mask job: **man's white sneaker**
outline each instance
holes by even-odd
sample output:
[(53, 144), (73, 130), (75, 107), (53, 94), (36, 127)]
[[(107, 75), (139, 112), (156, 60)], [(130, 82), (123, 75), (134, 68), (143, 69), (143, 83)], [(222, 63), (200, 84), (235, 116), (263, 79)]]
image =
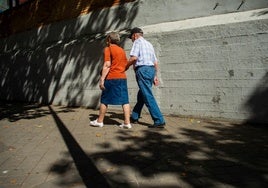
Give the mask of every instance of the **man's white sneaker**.
[(102, 127), (105, 125), (102, 123), (97, 122), (97, 119), (93, 121), (90, 121), (90, 125), (94, 126), (95, 127)]
[(124, 123), (118, 126), (121, 128), (129, 129), (132, 128), (131, 124), (124, 124)]

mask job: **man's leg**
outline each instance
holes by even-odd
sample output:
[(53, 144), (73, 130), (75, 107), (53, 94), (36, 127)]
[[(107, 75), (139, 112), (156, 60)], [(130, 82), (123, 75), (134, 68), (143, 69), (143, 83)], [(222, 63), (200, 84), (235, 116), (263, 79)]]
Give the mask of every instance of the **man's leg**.
[(144, 102), (142, 94), (140, 90), (139, 90), (137, 94), (137, 102), (132, 111), (131, 119), (132, 118), (134, 120), (138, 120), (140, 118), (142, 107), (143, 109), (144, 103)]
[(164, 124), (165, 122), (165, 121), (161, 112), (156, 101), (152, 91), (152, 86), (155, 73), (155, 71), (154, 67), (148, 67), (144, 66), (146, 67), (141, 67), (141, 68), (137, 70), (138, 82), (139, 87), (141, 92), (142, 97), (143, 95), (143, 100), (148, 109), (153, 120), (155, 125)]

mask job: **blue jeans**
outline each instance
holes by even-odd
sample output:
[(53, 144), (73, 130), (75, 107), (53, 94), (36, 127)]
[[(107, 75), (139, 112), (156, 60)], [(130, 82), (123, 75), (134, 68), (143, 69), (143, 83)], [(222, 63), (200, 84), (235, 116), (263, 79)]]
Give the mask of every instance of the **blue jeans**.
[(157, 125), (165, 123), (165, 121), (156, 101), (153, 95), (152, 91), (152, 87), (155, 75), (155, 70), (154, 66), (141, 66), (136, 69), (136, 80), (138, 84), (139, 88), (139, 90), (137, 96), (137, 102), (133, 109), (131, 117), (135, 120), (139, 119), (141, 112), (142, 109), (144, 105), (144, 103), (147, 107), (154, 122), (154, 125)]

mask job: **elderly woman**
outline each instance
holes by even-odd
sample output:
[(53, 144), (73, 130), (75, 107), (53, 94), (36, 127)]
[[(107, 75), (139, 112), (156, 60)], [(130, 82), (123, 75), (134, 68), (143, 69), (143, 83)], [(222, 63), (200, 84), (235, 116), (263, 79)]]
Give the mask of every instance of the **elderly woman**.
[(97, 119), (93, 121), (90, 121), (90, 125), (97, 127), (104, 127), (103, 121), (109, 104), (112, 105), (122, 105), (123, 110), (124, 114), (124, 121), (119, 127), (128, 129), (132, 127), (130, 123), (130, 108), (128, 96), (127, 81), (126, 72), (125, 74), (127, 63), (127, 58), (124, 50), (119, 46), (120, 38), (119, 34), (116, 32), (111, 32), (107, 37), (106, 41), (108, 46), (104, 49), (104, 62), (100, 80), (99, 86), (102, 91), (100, 102), (100, 106), (99, 115)]

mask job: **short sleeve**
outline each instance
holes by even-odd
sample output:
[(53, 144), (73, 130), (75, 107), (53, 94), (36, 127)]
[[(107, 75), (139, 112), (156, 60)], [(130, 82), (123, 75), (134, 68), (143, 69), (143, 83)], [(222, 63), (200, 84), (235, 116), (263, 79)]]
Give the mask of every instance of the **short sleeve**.
[(107, 46), (104, 50), (104, 62), (109, 61), (111, 61), (110, 56), (111, 58), (110, 54), (110, 51), (108, 47)]
[(139, 57), (140, 47), (140, 43), (138, 41), (134, 41), (132, 48), (130, 52), (130, 56), (132, 56)]

